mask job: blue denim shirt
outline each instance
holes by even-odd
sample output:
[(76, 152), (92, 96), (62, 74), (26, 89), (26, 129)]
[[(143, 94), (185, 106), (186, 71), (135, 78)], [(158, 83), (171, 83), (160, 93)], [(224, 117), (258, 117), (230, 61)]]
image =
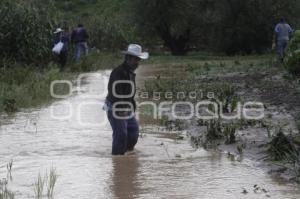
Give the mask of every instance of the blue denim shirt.
[(277, 24), (275, 28), (275, 32), (277, 36), (277, 40), (284, 40), (288, 41), (291, 33), (293, 32), (293, 30), (290, 26), (289, 24), (285, 23), (281, 23)]

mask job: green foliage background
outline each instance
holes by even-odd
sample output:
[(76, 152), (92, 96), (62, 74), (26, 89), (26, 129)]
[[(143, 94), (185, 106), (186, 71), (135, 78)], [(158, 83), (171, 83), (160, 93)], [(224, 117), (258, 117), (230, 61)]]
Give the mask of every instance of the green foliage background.
[(60, 15), (55, 10), (54, 4), (50, 1), (41, 2), (36, 0), (25, 1), (19, 0), (20, 1), (1, 0), (0, 3), (0, 57), (7, 59), (29, 64), (32, 63), (38, 63), (48, 61), (51, 56), (49, 49), (51, 46), (53, 29), (56, 22)]
[(287, 56), (285, 60), (286, 64), (286, 67), (288, 71), (295, 75), (299, 75), (300, 73), (300, 30), (298, 30), (294, 32), (293, 37), (290, 42), (288, 47)]
[(89, 46), (104, 51), (114, 51), (125, 48), (128, 43), (141, 43), (153, 52), (155, 48), (161, 51), (169, 50), (176, 55), (183, 55), (192, 50), (201, 50), (225, 53), (230, 55), (237, 54), (263, 53), (271, 49), (274, 27), (281, 16), (285, 16), (290, 24), (295, 28), (300, 24), (300, 2), (296, 0), (288, 0), (284, 1), (276, 0), (178, 0), (60, 0), (1, 0), (0, 7), (0, 59), (13, 60), (27, 64), (36, 63), (47, 63), (51, 58), (51, 47), (54, 28), (61, 27), (70, 32), (79, 23), (84, 24), (90, 35)]

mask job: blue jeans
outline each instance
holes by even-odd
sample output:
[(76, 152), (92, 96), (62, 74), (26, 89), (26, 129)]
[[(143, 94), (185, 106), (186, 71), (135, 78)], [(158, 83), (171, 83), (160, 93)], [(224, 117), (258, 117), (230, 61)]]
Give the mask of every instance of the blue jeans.
[(139, 134), (139, 126), (135, 117), (134, 116), (129, 119), (118, 119), (113, 116), (113, 112), (111, 104), (108, 102), (106, 102), (107, 106), (107, 116), (112, 128), (113, 132), (112, 139), (113, 137), (112, 146), (112, 154), (115, 155), (124, 155), (127, 151), (131, 151), (135, 149), (134, 148), (138, 140)]
[(79, 61), (82, 54), (86, 55), (88, 53), (88, 49), (87, 44), (86, 42), (79, 42), (75, 44), (75, 61)]
[(283, 60), (285, 55), (285, 51), (288, 44), (288, 41), (286, 40), (278, 40), (276, 45), (277, 51), (278, 56), (279, 60)]

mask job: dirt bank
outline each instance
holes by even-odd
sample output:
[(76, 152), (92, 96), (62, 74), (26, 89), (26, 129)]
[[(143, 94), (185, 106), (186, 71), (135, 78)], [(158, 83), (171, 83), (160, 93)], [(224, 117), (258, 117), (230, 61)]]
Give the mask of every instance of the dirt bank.
[[(241, 161), (245, 159), (250, 159), (257, 163), (257, 166), (266, 170), (271, 174), (289, 181), (297, 181), (297, 168), (287, 160), (274, 161), (274, 157), (269, 154), (270, 142), (276, 137), (279, 132), (283, 132), (289, 139), (294, 139), (299, 136), (298, 123), (297, 119), (300, 113), (300, 87), (297, 80), (289, 75), (281, 66), (275, 66), (270, 59), (258, 60), (248, 60), (238, 59), (240, 60), (208, 61), (199, 62), (192, 64), (175, 64), (153, 65), (142, 66), (138, 72), (138, 82), (140, 90), (145, 90), (144, 82), (147, 81), (161, 82), (166, 79), (174, 78), (184, 84), (188, 84), (189, 80), (203, 84), (214, 84), (216, 83), (227, 84), (233, 87), (236, 95), (243, 101), (256, 101), (264, 104), (265, 111), (265, 115), (263, 119), (256, 121), (233, 121), (239, 125), (234, 127), (235, 131), (235, 142), (230, 144), (226, 143), (224, 137), (214, 139), (213, 144), (207, 145), (207, 138), (208, 124), (200, 121), (194, 117), (192, 119), (183, 121), (182, 129), (186, 130), (188, 135), (191, 139), (193, 144), (210, 149), (217, 149), (222, 152), (227, 153), (229, 157)], [(172, 120), (170, 117), (168, 122), (176, 124), (177, 120)], [(180, 112), (187, 112), (183, 107)], [(157, 85), (156, 92), (161, 91)], [(155, 101), (151, 98), (148, 99)]]

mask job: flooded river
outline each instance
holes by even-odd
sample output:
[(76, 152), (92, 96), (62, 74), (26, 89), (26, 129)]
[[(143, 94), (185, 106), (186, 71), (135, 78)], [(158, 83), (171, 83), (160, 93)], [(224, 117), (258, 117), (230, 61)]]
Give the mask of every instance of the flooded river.
[[(0, 178), (6, 177), (6, 164), (13, 158), (12, 181), (10, 189), (16, 193), (16, 197), (21, 199), (34, 198), (34, 185), (39, 173), (44, 174), (53, 167), (57, 170), (58, 178), (54, 191), (54, 199), (83, 199), (118, 198), (124, 199), (139, 198), (185, 198), (189, 199), (196, 198), (232, 199), (237, 198), (253, 199), (264, 198), (296, 199), (300, 198), (300, 188), (295, 185), (283, 183), (270, 177), (264, 170), (258, 168), (255, 162), (245, 160), (240, 162), (230, 160), (227, 155), (206, 151), (202, 149), (197, 150), (192, 148), (187, 137), (182, 140), (174, 141), (171, 136), (165, 136), (163, 132), (155, 131), (154, 127), (149, 128), (138, 141), (136, 154), (122, 157), (111, 157), (112, 130), (106, 119), (105, 113), (101, 108), (106, 92), (106, 85), (104, 80), (108, 78), (109, 71), (90, 74), (82, 78), (82, 83), (73, 88), (70, 96), (56, 102), (49, 106), (38, 109), (27, 110), (19, 113), (12, 119), (2, 119), (0, 133)], [(255, 192), (254, 185), (262, 188)]]

